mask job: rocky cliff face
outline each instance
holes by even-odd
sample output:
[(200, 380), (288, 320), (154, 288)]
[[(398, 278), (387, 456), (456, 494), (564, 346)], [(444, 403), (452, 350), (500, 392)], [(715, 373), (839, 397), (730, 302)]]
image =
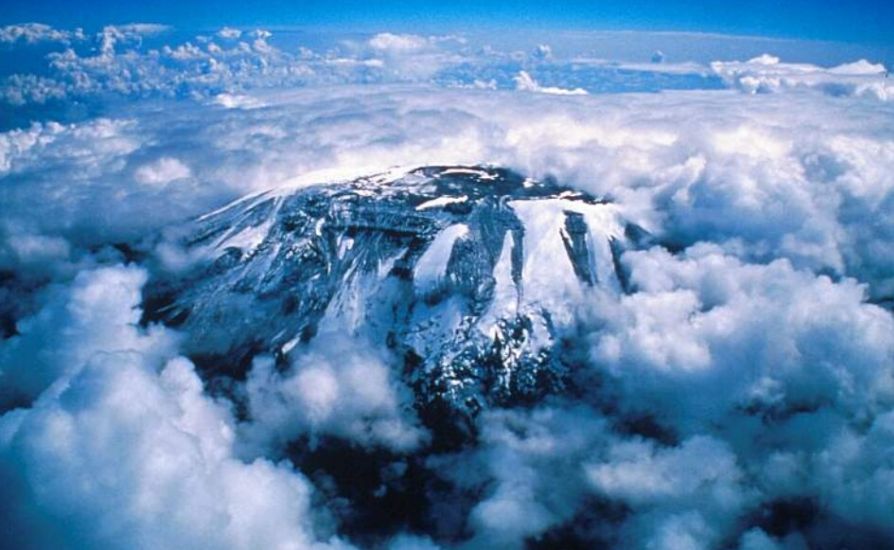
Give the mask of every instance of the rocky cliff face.
[(183, 246), (209, 259), (185, 274), (150, 284), (146, 296), (147, 316), (177, 326), (188, 335), (187, 350), (211, 376), (243, 377), (252, 357), (260, 353), (272, 354), (283, 360), (324, 330), (348, 331), (389, 347), (400, 364), (395, 366), (415, 393), (417, 410), (427, 425), (437, 424), (442, 417), (471, 418), (484, 406), (525, 402), (561, 388), (571, 362), (563, 351), (563, 336), (570, 328), (579, 299), (596, 287), (608, 292), (623, 292), (626, 278), (618, 270), (618, 255), (624, 248), (641, 246), (649, 234), (625, 220), (616, 205), (548, 181), (536, 182), (504, 169), (484, 167), (422, 167), (338, 183), (264, 193), (248, 197), (191, 222)]

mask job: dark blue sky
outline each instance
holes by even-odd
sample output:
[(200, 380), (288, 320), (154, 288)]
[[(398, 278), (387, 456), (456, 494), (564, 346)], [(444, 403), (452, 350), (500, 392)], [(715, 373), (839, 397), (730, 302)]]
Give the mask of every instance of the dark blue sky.
[(263, 2), (240, 0), (156, 0), (152, 2), (122, 2), (118, 0), (93, 0), (88, 5), (64, 0), (1, 0), (0, 21), (5, 24), (35, 21), (60, 26), (81, 26), (91, 29), (108, 23), (153, 22), (169, 24), (182, 29), (203, 29), (227, 25), (251, 25), (307, 27), (335, 27), (345, 30), (438, 30), (488, 26), (504, 29), (516, 27), (595, 29), (637, 29), (709, 32), (842, 41), (881, 45), (894, 44), (894, 0), (819, 1), (756, 0), (751, 2), (710, 0), (699, 3), (684, 0), (584, 1), (516, 1), (508, 2), (457, 0), (451, 2), (375, 0), (362, 1), (274, 0)]

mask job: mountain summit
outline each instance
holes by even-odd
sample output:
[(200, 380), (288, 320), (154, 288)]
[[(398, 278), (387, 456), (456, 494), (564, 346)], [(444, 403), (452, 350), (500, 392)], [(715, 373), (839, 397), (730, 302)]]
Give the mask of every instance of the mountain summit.
[(535, 181), (506, 169), (490, 167), (429, 166), (359, 178), (354, 181), (267, 192), (247, 197), (190, 222), (182, 246), (208, 260), (182, 274), (149, 285), (146, 297), (147, 316), (177, 327), (188, 335), (186, 350), (210, 376), (244, 377), (254, 355), (270, 354), (282, 361), (323, 331), (347, 332), (388, 347), (401, 364), (394, 366), (414, 392), (417, 411), (428, 427), (466, 422), (484, 407), (528, 402), (563, 387), (566, 372), (574, 366), (563, 351), (563, 335), (573, 328), (574, 311), (584, 294), (597, 288), (607, 292), (623, 292), (627, 282), (617, 257), (625, 248), (641, 246), (650, 236), (638, 226), (625, 220), (618, 205), (549, 181)]

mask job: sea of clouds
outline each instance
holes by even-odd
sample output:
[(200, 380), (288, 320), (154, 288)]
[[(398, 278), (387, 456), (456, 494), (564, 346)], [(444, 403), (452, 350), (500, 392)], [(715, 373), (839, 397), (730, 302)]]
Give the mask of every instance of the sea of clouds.
[[(884, 66), (863, 60), (833, 67), (782, 61), (769, 53), (749, 60), (700, 63), (655, 56), (655, 63), (596, 59), (584, 52), (560, 55), (544, 44), (508, 51), (458, 35), (426, 36), (391, 34), (344, 38), (318, 48), (275, 46), (271, 32), (228, 28), (178, 41), (159, 25), (110, 26), (97, 33), (32, 24), (0, 28), (0, 383), (0, 546), (27, 548), (439, 548), (561, 547), (572, 539), (610, 547), (663, 549), (883, 547), (894, 542), (894, 94)], [(549, 177), (612, 200), (663, 244), (621, 257), (634, 292), (619, 296), (595, 290), (577, 305), (575, 395), (554, 396), (534, 407), (490, 410), (479, 416), (476, 444), (440, 453), (425, 450), (430, 441), (386, 352), (332, 331), (298, 354), (286, 372), (259, 356), (234, 402), (209, 390), (180, 349), (185, 335), (162, 325), (142, 323), (142, 290), (153, 273), (176, 272), (200, 260), (177, 246), (176, 223), (212, 210), (249, 193), (378, 172), (395, 165), (476, 164), (504, 165), (536, 178)], [(423, 526), (389, 524), (370, 539), (343, 529), (354, 508), (288, 459), (288, 444), (334, 439), (393, 457), (380, 474), (398, 477), (414, 455), (440, 484), (422, 489), (430, 508)]]

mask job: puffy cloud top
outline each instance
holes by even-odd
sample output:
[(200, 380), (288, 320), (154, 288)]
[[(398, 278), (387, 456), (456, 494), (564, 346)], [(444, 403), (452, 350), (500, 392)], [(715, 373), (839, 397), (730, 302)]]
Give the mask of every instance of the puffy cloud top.
[(56, 29), (48, 25), (37, 23), (27, 23), (19, 25), (10, 25), (0, 28), (0, 43), (13, 43), (20, 41), (30, 44), (41, 42), (58, 42), (66, 44), (74, 40), (84, 40), (85, 36), (83, 30), (78, 28), (72, 31)]
[[(743, 62), (687, 63), (647, 63), (652, 49), (637, 63), (600, 60), (557, 42), (502, 48), (461, 37), (381, 33), (312, 47), (279, 42), (280, 32), (228, 28), (186, 40), (157, 25), (108, 26), (95, 36), (30, 23), (0, 28), (0, 40), (12, 55), (50, 48), (42, 70), (15, 69), (0, 81), (0, 255), (0, 474), (2, 539), (23, 547), (347, 548), (534, 547), (719, 548), (886, 547), (894, 540), (894, 472), (889, 455), (894, 438), (894, 124), (891, 83), (883, 66), (864, 60), (831, 68), (786, 62), (769, 54)], [(187, 335), (155, 323), (143, 310), (145, 286), (209, 261), (207, 250), (182, 249), (180, 223), (245, 195), (379, 172), (389, 167), (478, 163), (505, 165), (533, 178), (550, 178), (601, 197), (652, 236), (643, 250), (614, 250), (611, 267), (624, 275), (623, 289), (588, 288), (566, 294), (545, 263), (527, 265), (540, 281), (526, 288), (533, 300), (547, 286), (562, 298), (562, 350), (570, 357), (567, 390), (538, 402), (485, 410), (474, 421), (475, 436), (461, 446), (439, 446), (419, 419), (397, 349), (382, 349), (343, 326), (329, 326), (287, 357), (255, 356), (244, 379), (222, 376), (197, 357), (183, 357)], [(520, 211), (531, 229), (559, 233), (553, 215)], [(447, 234), (431, 254), (448, 254), (458, 232)]]

